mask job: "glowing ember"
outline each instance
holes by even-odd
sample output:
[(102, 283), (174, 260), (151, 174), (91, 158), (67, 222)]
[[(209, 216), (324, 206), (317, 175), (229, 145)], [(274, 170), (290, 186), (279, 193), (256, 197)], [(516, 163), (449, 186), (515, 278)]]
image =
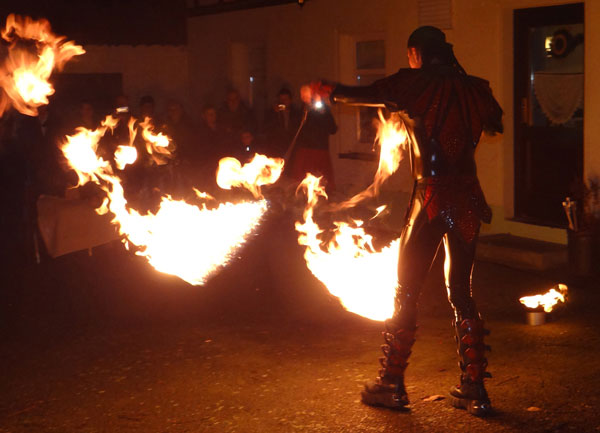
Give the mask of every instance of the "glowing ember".
[(356, 221), (352, 224), (336, 222), (335, 238), (323, 246), (319, 236), (323, 230), (313, 221), (313, 211), (320, 197), (327, 197), (324, 189), (319, 183), (320, 179), (308, 174), (300, 186), (307, 194), (307, 205), (303, 215), (304, 223), (296, 222), (296, 230), (300, 233), (298, 243), (306, 247), (304, 257), (310, 270), (327, 288), (335, 296), (339, 298), (343, 306), (349, 311), (374, 320), (385, 320), (393, 315), (394, 296), (397, 283), (397, 271), (399, 240), (396, 240), (380, 251), (376, 251), (372, 244), (372, 237), (364, 232), (361, 221)]
[(555, 305), (559, 302), (565, 302), (565, 298), (568, 288), (565, 284), (558, 284), (557, 289), (553, 288), (544, 294), (524, 297), (520, 298), (520, 302), (528, 308), (534, 309), (539, 307), (543, 307), (544, 311), (548, 313), (552, 311)]
[(274, 183), (281, 175), (284, 165), (284, 160), (280, 158), (269, 158), (263, 155), (255, 154), (254, 158), (249, 162), (243, 165), (237, 159), (229, 157), (220, 160), (217, 176), (217, 184), (224, 189), (230, 189), (234, 187), (242, 186), (252, 192), (255, 197), (262, 197), (260, 190), (261, 186)]
[[(80, 184), (89, 181), (97, 183), (107, 194), (107, 198), (97, 212), (102, 213), (109, 211), (115, 215), (113, 221), (119, 228), (119, 232), (125, 236), (124, 243), (136, 246), (136, 254), (146, 257), (149, 263), (159, 271), (177, 276), (194, 285), (204, 284), (210, 275), (228, 262), (236, 253), (259, 223), (267, 208), (266, 200), (242, 203), (222, 203), (213, 209), (195, 206), (182, 201), (173, 200), (168, 196), (163, 197), (158, 211), (154, 214), (149, 212), (143, 215), (134, 209), (128, 207), (119, 177), (114, 174), (109, 163), (96, 155), (97, 143), (109, 126), (108, 118), (95, 132), (80, 127), (76, 136), (68, 137), (62, 149), (66, 157), (79, 176)], [(208, 195), (196, 190), (198, 197), (212, 199)], [(127, 152), (123, 149), (119, 154)]]
[[(365, 233), (360, 220), (350, 223), (336, 222), (332, 240), (325, 246), (319, 237), (323, 231), (313, 220), (314, 209), (320, 197), (327, 197), (324, 189), (319, 183), (319, 179), (309, 174), (299, 187), (307, 193), (307, 203), (303, 216), (304, 221), (296, 223), (296, 229), (299, 233), (298, 242), (306, 248), (304, 257), (310, 270), (342, 304), (349, 311), (374, 320), (385, 320), (394, 314), (394, 299), (397, 282), (397, 270), (399, 246), (399, 240), (395, 240), (388, 246), (378, 252), (373, 246), (371, 236)], [(381, 148), (379, 166), (372, 185), (346, 202), (331, 206), (334, 210), (352, 207), (364, 199), (376, 196), (383, 182), (396, 171), (401, 160), (403, 150), (414, 140), (409, 121), (396, 113), (386, 120), (380, 110), (379, 115), (380, 121), (377, 138)], [(385, 210), (385, 206), (380, 206), (374, 219)]]
[[(2, 38), (9, 43), (7, 56), (0, 67), (0, 86), (5, 91), (0, 96), (0, 115), (11, 105), (23, 114), (32, 115), (37, 115), (37, 108), (48, 103), (48, 97), (55, 92), (48, 80), (54, 69), (61, 69), (68, 60), (85, 52), (82, 47), (53, 34), (48, 21), (44, 20), (35, 21), (28, 17), (22, 18), (12, 14), (7, 19), (5, 27), (1, 33)], [(35, 42), (35, 49), (25, 47), (21, 42), (26, 40)]]

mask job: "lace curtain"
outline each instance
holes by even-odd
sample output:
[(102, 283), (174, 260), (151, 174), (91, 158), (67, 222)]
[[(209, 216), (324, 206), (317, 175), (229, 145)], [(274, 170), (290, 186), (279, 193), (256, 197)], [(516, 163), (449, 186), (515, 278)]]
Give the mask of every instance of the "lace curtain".
[(577, 109), (583, 106), (584, 84), (584, 77), (583, 73), (569, 74), (541, 72), (534, 73), (534, 88), (535, 94), (543, 112), (552, 124), (563, 124), (570, 120)]

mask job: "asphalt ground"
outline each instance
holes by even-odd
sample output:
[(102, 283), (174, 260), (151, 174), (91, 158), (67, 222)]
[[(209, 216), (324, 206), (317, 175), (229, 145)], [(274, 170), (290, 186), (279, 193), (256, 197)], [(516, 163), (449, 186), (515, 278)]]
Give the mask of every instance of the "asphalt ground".
[[(451, 407), (446, 393), (458, 379), (457, 357), (451, 327), (452, 315), (442, 282), (442, 263), (436, 261), (421, 295), (419, 328), (406, 379), (411, 405), (407, 413), (369, 407), (359, 401), (363, 382), (377, 375), (382, 325), (345, 312), (305, 267), (291, 221), (283, 217), (266, 223), (233, 263), (203, 287), (193, 287), (174, 277), (162, 275), (117, 243), (56, 259), (45, 258), (40, 265), (18, 255), (7, 254), (2, 262), (0, 384), (0, 432), (522, 432), (600, 432), (600, 319), (598, 312), (600, 289), (597, 279), (572, 279), (567, 268), (544, 273), (522, 271), (477, 261), (473, 277), (475, 298), (491, 332), (488, 370), (495, 376), (486, 383), (496, 414), (483, 420)], [(559, 281), (570, 283), (569, 302), (550, 315), (545, 326), (528, 326), (518, 297), (544, 291)]]

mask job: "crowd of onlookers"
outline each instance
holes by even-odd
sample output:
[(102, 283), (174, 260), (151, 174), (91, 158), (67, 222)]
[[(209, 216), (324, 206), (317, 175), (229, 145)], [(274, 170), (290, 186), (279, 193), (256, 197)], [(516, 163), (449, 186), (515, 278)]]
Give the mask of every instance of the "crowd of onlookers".
[(54, 110), (52, 105), (40, 107), (38, 117), (23, 116), (15, 112), (5, 114), (0, 120), (0, 181), (2, 185), (0, 198), (9, 211), (1, 213), (3, 228), (24, 225), (35, 216), (35, 201), (40, 194), (68, 196), (71, 187), (77, 183), (77, 176), (69, 167), (60, 149), (66, 135), (73, 135), (78, 127), (93, 129), (98, 127), (106, 114), (111, 114), (120, 120), (119, 125), (102, 138), (97, 152), (107, 160), (112, 160), (112, 154), (118, 145), (130, 143), (128, 124), (131, 117), (135, 118), (138, 125), (147, 119), (155, 133), (164, 133), (170, 138), (169, 155), (150, 155), (139, 133), (133, 144), (138, 148), (138, 160), (118, 173), (122, 178), (128, 200), (136, 205), (165, 193), (183, 197), (195, 187), (210, 192), (216, 190), (215, 177), (219, 160), (226, 156), (234, 157), (245, 163), (256, 153), (286, 158), (286, 176), (301, 180), (307, 172), (324, 175), (332, 189), (333, 179), (328, 143), (330, 135), (336, 133), (337, 127), (330, 110), (326, 104), (319, 108), (313, 106), (308, 92), (301, 90), (299, 103), (295, 104), (292, 92), (283, 87), (261, 117), (245, 104), (237, 90), (230, 88), (222, 105), (204, 104), (197, 119), (185, 112), (184, 105), (175, 100), (167, 101), (165, 113), (157, 113), (155, 101), (149, 94), (132, 105), (126, 96), (116, 97), (111, 113), (102, 113), (90, 100), (84, 100), (67, 116)]

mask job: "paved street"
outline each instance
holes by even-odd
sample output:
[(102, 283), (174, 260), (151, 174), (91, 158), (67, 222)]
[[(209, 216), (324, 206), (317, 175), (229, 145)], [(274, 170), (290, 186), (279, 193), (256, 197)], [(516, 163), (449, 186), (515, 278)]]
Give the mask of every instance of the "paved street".
[(451, 312), (443, 290), (441, 262), (436, 263), (422, 295), (420, 326), (406, 378), (411, 404), (409, 412), (397, 412), (363, 406), (358, 399), (363, 382), (377, 375), (381, 325), (344, 312), (304, 267), (292, 230), (277, 228), (279, 235), (253, 239), (239, 259), (204, 287), (192, 287), (175, 278), (158, 274), (141, 259), (125, 252), (119, 244), (96, 248), (91, 258), (86, 251), (33, 265), (5, 264), (2, 292), (2, 352), (0, 358), (0, 432), (487, 432), (600, 432), (600, 339), (598, 309), (600, 294), (597, 282), (580, 282), (571, 286), (569, 303), (550, 316), (551, 322), (539, 327), (528, 326), (517, 297), (539, 292), (568, 277), (565, 270), (540, 275), (487, 263), (477, 263), (474, 278), (475, 296), (491, 330), (489, 368), (494, 376), (487, 384), (497, 415), (481, 420), (449, 406), (447, 392), (459, 377), (451, 326)]

